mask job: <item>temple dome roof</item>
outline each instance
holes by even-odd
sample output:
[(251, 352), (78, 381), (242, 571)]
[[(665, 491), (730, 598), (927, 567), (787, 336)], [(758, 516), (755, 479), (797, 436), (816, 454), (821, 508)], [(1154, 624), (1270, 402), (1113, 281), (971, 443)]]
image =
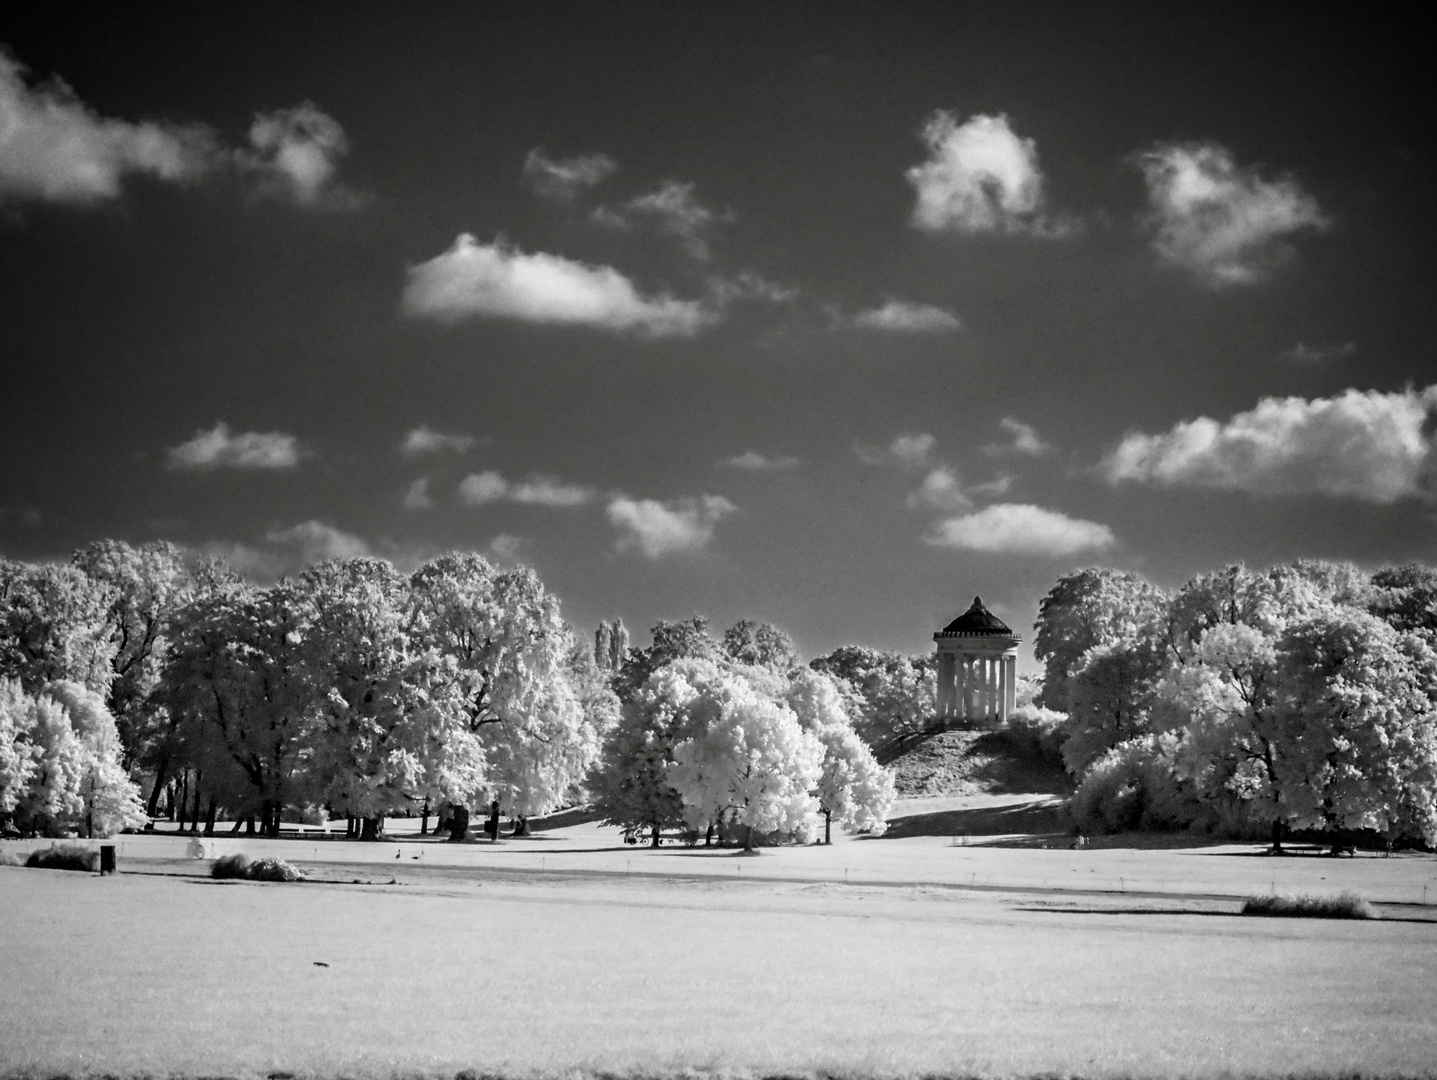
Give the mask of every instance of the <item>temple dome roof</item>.
[(986, 608), (979, 597), (975, 597), (973, 603), (968, 610), (950, 623), (937, 636), (973, 636), (1017, 638), (1010, 628)]

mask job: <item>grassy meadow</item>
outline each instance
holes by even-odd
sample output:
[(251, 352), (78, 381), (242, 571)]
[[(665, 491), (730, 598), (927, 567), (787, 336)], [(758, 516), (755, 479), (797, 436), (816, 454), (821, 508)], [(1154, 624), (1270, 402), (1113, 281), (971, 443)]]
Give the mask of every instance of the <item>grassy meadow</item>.
[[(1145, 847), (1134, 840), (1084, 852), (1005, 835), (860, 839), (744, 857), (732, 851), (625, 848), (611, 831), (583, 823), (497, 844), (447, 845), (411, 834), (383, 844), (215, 839), (206, 854), (284, 855), (311, 875), (303, 884), (214, 881), (180, 836), (124, 836), (118, 877), (0, 866), (0, 907), (16, 916), (1, 921), (0, 1072), (18, 1074), (447, 1076), (466, 1068), (505, 1074), (698, 1070), (903, 1075), (1437, 1075), (1437, 883), (1426, 908), (1421, 893), (1437, 872), (1431, 856), (1264, 859), (1253, 846)], [(1271, 891), (1316, 894), (1349, 890), (1373, 900), (1378, 919), (1346, 922), (1241, 917), (1244, 897)], [(958, 813), (917, 802), (908, 813)]]

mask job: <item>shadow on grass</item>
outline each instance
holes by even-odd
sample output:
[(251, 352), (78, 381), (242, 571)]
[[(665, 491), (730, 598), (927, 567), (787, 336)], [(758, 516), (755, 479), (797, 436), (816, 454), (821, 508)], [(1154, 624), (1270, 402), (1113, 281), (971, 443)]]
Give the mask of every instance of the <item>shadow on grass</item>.
[(1040, 846), (1072, 839), (1068, 835), (1070, 824), (1066, 811), (1049, 797), (1000, 806), (945, 810), (894, 818), (881, 839), (899, 839), (923, 836), (969, 837), (978, 840), (987, 837), (1015, 837), (1003, 846)]

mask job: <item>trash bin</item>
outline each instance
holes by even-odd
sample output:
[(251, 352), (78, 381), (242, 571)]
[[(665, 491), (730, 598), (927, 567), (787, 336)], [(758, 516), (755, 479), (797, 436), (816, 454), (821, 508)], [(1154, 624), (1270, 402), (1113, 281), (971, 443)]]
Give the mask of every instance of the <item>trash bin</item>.
[(114, 874), (116, 870), (116, 845), (100, 845), (100, 874)]

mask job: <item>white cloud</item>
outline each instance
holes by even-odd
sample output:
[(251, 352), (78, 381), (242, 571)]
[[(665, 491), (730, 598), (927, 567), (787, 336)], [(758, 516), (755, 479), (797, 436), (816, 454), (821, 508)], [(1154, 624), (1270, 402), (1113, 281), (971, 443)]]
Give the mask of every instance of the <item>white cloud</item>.
[(1280, 359), (1297, 365), (1319, 365), (1333, 360), (1347, 358), (1357, 354), (1356, 343), (1349, 341), (1340, 343), (1331, 343), (1309, 346), (1301, 342), (1280, 354)]
[(365, 198), (335, 180), (340, 159), (349, 153), (349, 141), (341, 125), (311, 102), (304, 102), (297, 106), (257, 115), (248, 134), (253, 150), (237, 155), (243, 166), (256, 176), (259, 192), (287, 199), (301, 206), (328, 209), (353, 209), (365, 202)]
[(359, 537), (317, 520), (312, 519), (287, 528), (273, 528), (265, 535), (260, 545), (214, 541), (205, 545), (201, 549), (206, 555), (217, 556), (248, 576), (262, 582), (272, 581), (326, 560), (372, 557), (376, 554), (371, 545)]
[(422, 424), (407, 433), (400, 446), (401, 453), (412, 458), (431, 453), (451, 452), (459, 454), (465, 453), (475, 445), (477, 441), (473, 436), (463, 434), (442, 432), (432, 429), (426, 424)]
[(434, 503), (430, 490), (430, 479), (426, 477), (419, 477), (412, 482), (406, 492), (403, 502), (405, 508), (411, 510), (420, 510), (432, 508)]
[(461, 502), (467, 505), (478, 506), (504, 499), (509, 494), (509, 485), (502, 475), (496, 471), (489, 470), (481, 473), (469, 475), (462, 480), (458, 488), (458, 495)]
[(1160, 144), (1135, 158), (1145, 177), (1152, 210), (1150, 225), (1155, 230), (1153, 246), (1161, 257), (1190, 271), (1206, 284), (1215, 287), (1258, 282), (1292, 252), (1284, 239), (1303, 228), (1322, 230), (1328, 224), (1315, 199), (1290, 178), (1263, 180), (1254, 169), (1237, 167), (1229, 151), (1215, 143), (1195, 144)]
[(134, 122), (98, 116), (60, 78), (32, 87), (26, 83), (24, 66), (0, 48), (0, 199), (87, 204), (118, 198), (125, 178), (142, 174), (170, 183), (185, 183), (224, 173), (237, 174), (253, 183), (261, 194), (276, 195), (311, 208), (353, 208), (364, 199), (335, 181), (338, 160), (348, 152), (348, 141), (340, 124), (310, 103), (257, 116), (249, 133), (250, 147), (229, 149), (208, 125), (152, 121)]
[(592, 214), (594, 221), (611, 228), (630, 228), (638, 220), (652, 220), (662, 230), (680, 239), (694, 258), (705, 261), (711, 256), (706, 235), (716, 221), (730, 219), (732, 214), (719, 215), (698, 201), (694, 194), (694, 183), (667, 180), (654, 191), (637, 197), (618, 207), (600, 207)]
[(1351, 389), (1333, 398), (1262, 398), (1254, 409), (1235, 415), (1224, 424), (1205, 416), (1179, 423), (1165, 434), (1130, 433), (1098, 466), (1110, 483), (1129, 481), (1275, 495), (1319, 494), (1385, 504), (1425, 492), (1433, 446), (1426, 424), (1437, 404), (1437, 385), (1424, 390), (1384, 393)]
[(562, 201), (571, 201), (584, 190), (598, 184), (616, 172), (618, 167), (613, 159), (603, 154), (582, 155), (566, 159), (555, 159), (547, 157), (541, 148), (535, 147), (527, 155), (523, 171), (524, 181), (537, 195)]
[(287, 469), (297, 466), (302, 450), (295, 436), (279, 432), (254, 432), (232, 433), (226, 423), (220, 422), (210, 431), (201, 430), (189, 441), (168, 449), (167, 462), (169, 468), (200, 470), (222, 468), (251, 469)]
[(203, 127), (154, 122), (133, 123), (98, 116), (59, 78), (33, 88), (26, 85), (24, 66), (0, 48), (0, 198), (87, 204), (118, 197), (124, 177), (143, 173), (164, 181), (181, 182), (196, 179), (211, 167), (215, 148), (212, 134)]
[(636, 500), (621, 496), (614, 498), (607, 507), (607, 517), (621, 535), (617, 545), (620, 550), (636, 549), (647, 558), (654, 559), (673, 553), (704, 549), (711, 541), (715, 524), (738, 508), (721, 496), (705, 495), (697, 498), (688, 497), (665, 502), (649, 499)]
[(489, 552), (501, 563), (512, 565), (521, 561), (525, 553), (531, 545), (530, 539), (507, 533), (500, 533), (488, 545)]
[(587, 486), (564, 482), (556, 478), (536, 474), (510, 488), (508, 496), (514, 502), (560, 508), (574, 507), (591, 502), (597, 493)]
[(651, 297), (641, 296), (629, 279), (612, 267), (591, 265), (544, 253), (526, 254), (503, 243), (481, 244), (471, 235), (462, 233), (448, 251), (410, 269), (401, 307), (408, 315), (452, 323), (471, 318), (504, 318), (539, 324), (581, 325), (618, 331), (633, 330), (653, 336), (690, 336), (716, 321), (717, 316), (698, 301), (680, 300), (666, 294)]
[(993, 505), (972, 513), (949, 518), (937, 523), (925, 542), (935, 546), (998, 553), (1063, 557), (1086, 551), (1104, 549), (1114, 544), (1115, 538), (1109, 527), (1094, 522), (1071, 518), (1059, 512), (1044, 509), (1033, 505), (1004, 503)]
[(952, 113), (939, 109), (926, 123), (921, 134), (930, 151), (929, 161), (909, 169), (905, 176), (918, 192), (911, 224), (923, 230), (968, 233), (997, 232), (1055, 236), (1071, 231), (1073, 225), (1051, 219), (1044, 211), (1043, 179), (1034, 140), (1015, 135), (1006, 116), (976, 115), (961, 125)]
[(962, 322), (948, 310), (932, 305), (890, 299), (883, 306), (863, 311), (854, 317), (854, 324), (863, 328), (894, 332), (917, 333), (941, 333), (962, 330)]
[(945, 511), (971, 510), (973, 503), (967, 495), (955, 470), (948, 466), (938, 466), (928, 472), (919, 488), (910, 494), (907, 501), (910, 508), (929, 506)]
[(468, 505), (478, 506), (497, 501), (507, 501), (524, 504), (560, 508), (576, 507), (593, 501), (597, 493), (591, 488), (535, 473), (523, 481), (511, 485), (499, 472), (490, 470), (466, 477), (459, 485), (458, 493), (460, 501)]
[(899, 435), (886, 446), (876, 446), (855, 442), (854, 452), (862, 463), (875, 466), (894, 465), (910, 469), (926, 468), (933, 464), (932, 452), (937, 440), (933, 435), (927, 433)]
[(768, 471), (780, 471), (795, 468), (800, 464), (800, 459), (795, 456), (777, 454), (771, 455), (755, 450), (748, 450), (743, 453), (722, 460), (719, 464), (726, 467), (755, 472)]
[(1009, 442), (993, 444), (984, 447), (984, 451), (990, 455), (1009, 453), (1025, 456), (1041, 456), (1052, 451), (1053, 447), (1039, 436), (1032, 426), (1025, 424), (1013, 417), (1005, 417), (1000, 422), (1000, 427), (1008, 437)]

